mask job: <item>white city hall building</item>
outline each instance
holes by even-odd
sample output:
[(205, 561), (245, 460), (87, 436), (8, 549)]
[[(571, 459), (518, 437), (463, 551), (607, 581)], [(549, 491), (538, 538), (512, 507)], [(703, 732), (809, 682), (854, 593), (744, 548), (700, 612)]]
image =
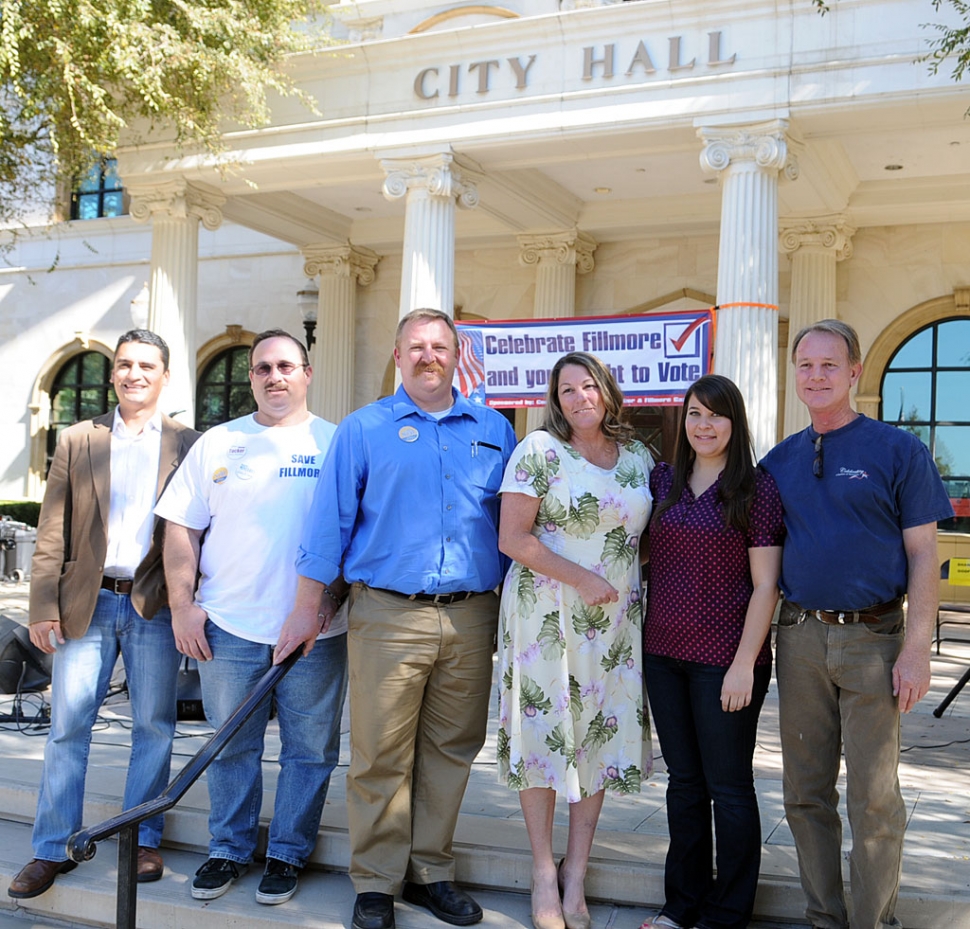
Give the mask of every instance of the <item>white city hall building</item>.
[[(18, 239), (0, 269), (0, 498), (40, 498), (54, 439), (63, 425), (106, 409), (108, 357), (119, 334), (141, 318), (172, 346), (172, 377), (164, 409), (206, 427), (250, 408), (245, 350), (254, 333), (276, 325), (298, 334), (314, 319), (312, 409), (332, 421), (393, 389), (392, 339), (398, 316), (417, 306), (441, 307), (462, 319), (494, 320), (648, 313), (717, 306), (714, 369), (737, 380), (745, 395), (759, 453), (808, 422), (788, 382), (788, 338), (811, 320), (838, 316), (859, 330), (865, 367), (855, 400), (861, 412), (917, 430), (932, 449), (965, 520), (970, 517), (970, 96), (945, 65), (934, 75), (923, 58), (950, 7), (936, 12), (928, 0), (834, 0), (823, 17), (810, 0), (500, 0), (498, 4), (414, 0), (360, 0), (333, 4), (335, 46), (290, 60), (290, 75), (316, 102), (316, 113), (295, 99), (275, 100), (269, 126), (228, 130), (223, 168), (149, 137), (81, 184), (74, 197), (75, 219)], [(669, 456), (675, 410), (640, 409), (636, 421), (657, 452)], [(533, 420), (521, 410), (515, 415), (520, 436)]]

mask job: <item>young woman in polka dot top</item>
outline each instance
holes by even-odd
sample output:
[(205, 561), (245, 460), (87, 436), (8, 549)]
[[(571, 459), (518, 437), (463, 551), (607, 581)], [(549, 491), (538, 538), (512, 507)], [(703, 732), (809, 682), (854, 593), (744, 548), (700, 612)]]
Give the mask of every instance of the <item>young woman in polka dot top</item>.
[[(648, 606), (644, 629), (644, 670), (651, 710), (668, 772), (667, 807), (670, 840), (665, 871), (665, 904), (659, 916), (642, 927), (695, 927), (699, 929), (745, 929), (751, 917), (760, 868), (761, 830), (752, 767), (758, 719), (770, 679), (771, 655), (768, 632), (776, 602), (784, 530), (780, 498), (772, 477), (755, 465), (742, 396), (732, 380), (709, 374), (694, 383), (685, 395), (673, 464), (658, 463), (649, 480), (655, 508), (649, 529)], [(712, 872), (712, 803), (716, 836), (716, 878)]]

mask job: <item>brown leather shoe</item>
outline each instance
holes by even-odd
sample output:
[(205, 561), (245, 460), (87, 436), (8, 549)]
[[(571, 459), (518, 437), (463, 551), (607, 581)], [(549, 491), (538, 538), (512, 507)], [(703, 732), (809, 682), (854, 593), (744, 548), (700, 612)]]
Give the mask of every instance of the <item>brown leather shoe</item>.
[(40, 895), (50, 888), (59, 874), (66, 873), (77, 867), (77, 863), (69, 860), (63, 861), (52, 861), (40, 859), (32, 859), (15, 877), (8, 887), (8, 896), (20, 899), (32, 898)]
[(163, 859), (157, 848), (143, 846), (139, 846), (138, 850), (137, 873), (137, 883), (145, 883), (159, 880), (163, 873)]

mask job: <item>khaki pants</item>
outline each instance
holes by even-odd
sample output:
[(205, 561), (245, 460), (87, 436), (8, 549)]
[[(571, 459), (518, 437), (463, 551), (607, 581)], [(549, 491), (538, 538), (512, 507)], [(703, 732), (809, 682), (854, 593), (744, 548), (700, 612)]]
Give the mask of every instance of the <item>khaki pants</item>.
[(454, 879), (453, 835), (472, 762), (484, 744), (492, 674), (493, 641), (497, 625), (498, 597), (491, 592), (448, 606), (438, 606), (355, 584), (349, 612), (348, 652), (351, 735), (351, 762), (346, 785), (351, 851), (350, 873), (356, 892), (397, 893), (404, 879), (423, 884)]
[[(784, 772), (785, 812), (795, 840), (802, 884), (808, 903), (806, 914), (813, 926), (830, 929), (896, 929), (901, 926), (894, 915), (901, 874), (902, 852), (906, 815), (897, 775), (900, 746), (900, 716), (892, 690), (892, 669), (901, 648), (903, 637), (903, 609), (886, 614), (875, 624), (826, 625), (810, 615), (799, 623), (799, 611), (784, 602), (779, 619), (776, 666)], [(850, 862), (852, 917), (848, 917), (842, 878), (842, 830), (836, 785), (844, 742), (848, 812), (852, 835)]]

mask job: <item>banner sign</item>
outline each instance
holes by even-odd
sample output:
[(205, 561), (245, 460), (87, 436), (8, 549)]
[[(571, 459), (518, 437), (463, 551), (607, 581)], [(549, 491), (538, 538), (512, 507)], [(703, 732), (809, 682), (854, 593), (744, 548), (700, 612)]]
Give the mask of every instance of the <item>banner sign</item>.
[(700, 377), (710, 372), (714, 329), (713, 309), (633, 316), (580, 317), (518, 321), (456, 321), (460, 343), (460, 356), (454, 386), (469, 398), (492, 407), (544, 407), (549, 373), (558, 358), (567, 352), (582, 351), (595, 355), (610, 368), (629, 406), (655, 406), (681, 404), (687, 388)]

